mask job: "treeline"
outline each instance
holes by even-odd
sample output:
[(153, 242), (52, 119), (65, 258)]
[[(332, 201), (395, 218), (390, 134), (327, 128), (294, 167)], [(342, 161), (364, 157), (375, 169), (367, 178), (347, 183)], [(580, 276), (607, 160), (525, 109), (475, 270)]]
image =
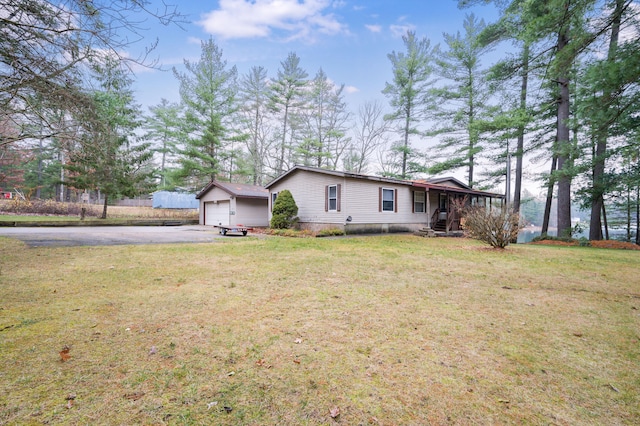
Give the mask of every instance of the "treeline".
[[(117, 15), (101, 9), (87, 10), (88, 2), (67, 0), (66, 9), (87, 16), (88, 33), (97, 37), (54, 37), (69, 18), (48, 2), (7, 1), (13, 38), (1, 40), (6, 78), (0, 87), (3, 102), (1, 186), (15, 185), (42, 197), (64, 194), (63, 187), (92, 190), (113, 197), (159, 188), (197, 191), (213, 179), (262, 184), (297, 164), (409, 179), (464, 169), (468, 185), (479, 189), (502, 188), (513, 159), (513, 208), (522, 209), (522, 178), (539, 179), (548, 194), (542, 228), (548, 232), (552, 200), (555, 196), (558, 235), (571, 234), (571, 206), (576, 203), (591, 211), (590, 239), (606, 237), (607, 216), (626, 219), (629, 239), (640, 222), (640, 145), (639, 130), (640, 38), (637, 3), (630, 0), (543, 0), (493, 1), (500, 12), (499, 21), (488, 24), (468, 13), (460, 31), (445, 34), (441, 46), (411, 31), (404, 35), (402, 49), (388, 53), (391, 78), (379, 85), (389, 104), (372, 101), (351, 109), (345, 100), (345, 86), (334, 83), (321, 68), (310, 74), (292, 51), (274, 72), (256, 65), (243, 75), (223, 59), (223, 53), (212, 38), (202, 43), (200, 59), (172, 71), (180, 88), (180, 102), (163, 101), (143, 112), (134, 100), (125, 59), (116, 55), (123, 35), (99, 33), (105, 28), (94, 21)], [(34, 54), (32, 46), (34, 35), (30, 19), (51, 30), (37, 37), (51, 52)], [(527, 173), (527, 165), (549, 164), (548, 172), (538, 176)], [(487, 58), (498, 50), (512, 52), (490, 65)], [(111, 40), (106, 49), (94, 50), (95, 40)], [(180, 18), (177, 14), (159, 15), (168, 22)], [(461, 7), (486, 0), (458, 1)], [(136, 32), (134, 22), (120, 27)], [(117, 0), (108, 7), (128, 4)], [(29, 8), (29, 19), (19, 16)]]

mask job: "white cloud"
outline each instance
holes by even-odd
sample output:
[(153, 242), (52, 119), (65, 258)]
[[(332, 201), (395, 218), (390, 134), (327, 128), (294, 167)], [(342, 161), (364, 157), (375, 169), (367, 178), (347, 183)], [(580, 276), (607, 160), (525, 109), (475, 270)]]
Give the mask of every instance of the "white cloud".
[(365, 29), (366, 27), (370, 32), (375, 33), (379, 33), (382, 31), (382, 27), (379, 25), (365, 25)]
[(347, 94), (351, 94), (356, 93), (360, 91), (357, 87), (353, 86), (346, 86), (345, 85), (344, 90)]
[(202, 26), (207, 33), (229, 39), (236, 38), (259, 38), (271, 36), (274, 31), (283, 31), (287, 39), (307, 38), (315, 31), (325, 34), (335, 34), (346, 32), (346, 27), (337, 20), (335, 16), (329, 13), (322, 12), (336, 4), (328, 0), (220, 0), (219, 8), (203, 15), (202, 20), (196, 23)]
[(201, 44), (203, 40), (197, 37), (190, 36), (187, 40), (188, 44), (190, 44), (201, 45)]
[(392, 25), (391, 24), (390, 29), (393, 35), (397, 37), (401, 37), (407, 33), (407, 31), (410, 31), (415, 30), (415, 25), (409, 24), (403, 24), (401, 25)]

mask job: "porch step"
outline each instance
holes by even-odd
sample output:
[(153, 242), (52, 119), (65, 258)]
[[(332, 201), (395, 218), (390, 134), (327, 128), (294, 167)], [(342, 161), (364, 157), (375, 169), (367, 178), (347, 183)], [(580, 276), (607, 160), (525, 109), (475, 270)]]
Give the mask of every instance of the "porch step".
[(424, 227), (414, 233), (415, 235), (423, 237), (435, 237), (436, 235), (435, 231), (432, 229), (428, 227)]
[(433, 226), (433, 230), (435, 231), (442, 232), (446, 232), (446, 220), (438, 220)]

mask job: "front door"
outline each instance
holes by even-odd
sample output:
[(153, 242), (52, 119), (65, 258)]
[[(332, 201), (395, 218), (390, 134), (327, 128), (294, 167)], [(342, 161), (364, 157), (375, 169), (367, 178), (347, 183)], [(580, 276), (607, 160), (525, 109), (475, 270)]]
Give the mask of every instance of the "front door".
[(446, 193), (440, 193), (439, 196), (439, 215), (438, 220), (446, 220), (447, 218), (448, 201), (448, 197)]

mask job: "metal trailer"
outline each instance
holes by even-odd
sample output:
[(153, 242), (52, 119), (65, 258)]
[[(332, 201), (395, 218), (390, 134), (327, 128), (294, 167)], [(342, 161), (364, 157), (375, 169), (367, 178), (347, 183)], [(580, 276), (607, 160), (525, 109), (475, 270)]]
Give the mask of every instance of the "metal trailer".
[(242, 225), (238, 225), (233, 227), (219, 225), (215, 226), (215, 227), (219, 229), (219, 233), (222, 235), (227, 235), (227, 233), (242, 233), (243, 236), (246, 236), (250, 228), (246, 227)]

